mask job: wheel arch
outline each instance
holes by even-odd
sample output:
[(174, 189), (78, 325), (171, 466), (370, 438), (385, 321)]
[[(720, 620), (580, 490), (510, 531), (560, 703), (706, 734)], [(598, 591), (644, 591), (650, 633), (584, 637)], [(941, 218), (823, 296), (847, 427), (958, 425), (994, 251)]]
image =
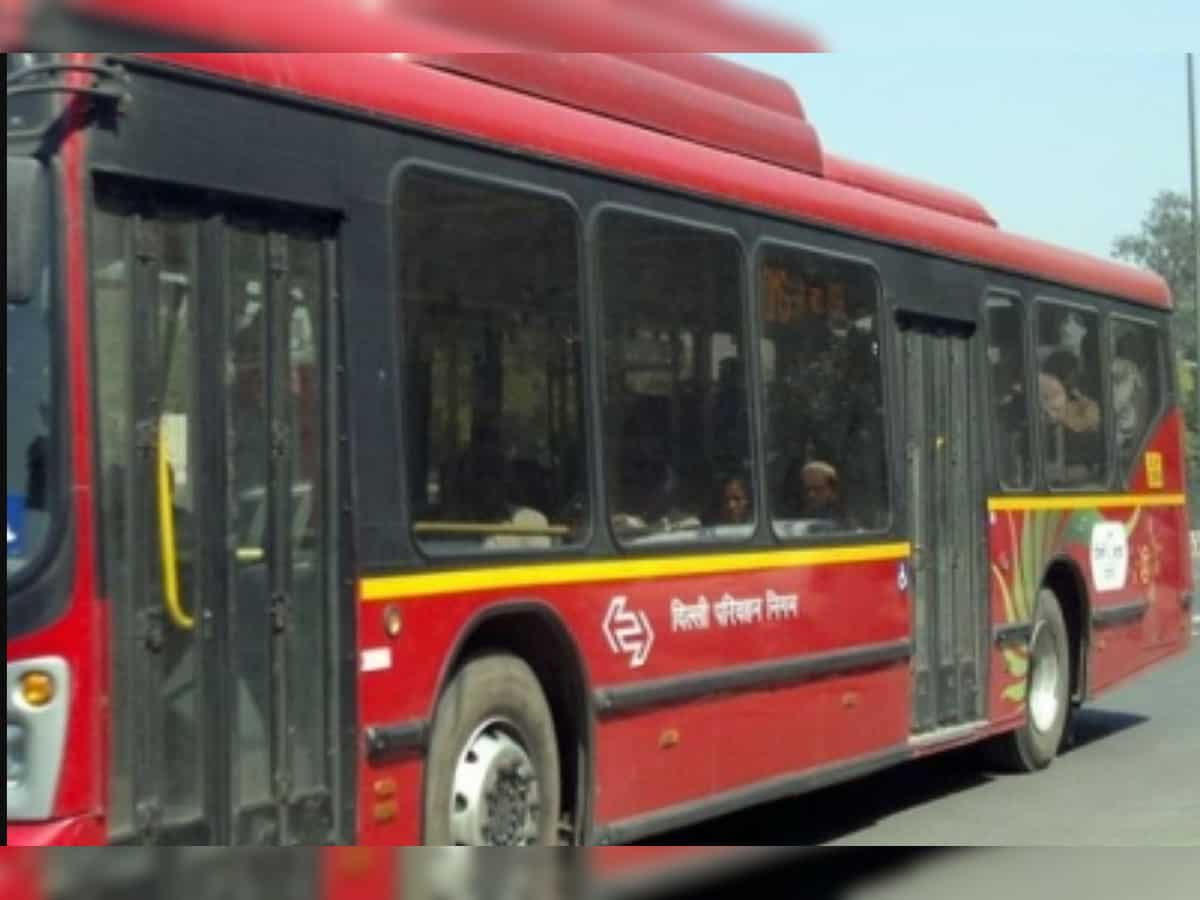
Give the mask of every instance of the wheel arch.
[(1072, 703), (1080, 705), (1088, 696), (1089, 657), (1091, 644), (1091, 599), (1087, 584), (1077, 561), (1065, 555), (1059, 555), (1052, 559), (1047, 566), (1041, 582), (1042, 587), (1050, 589), (1058, 599), (1067, 626), (1072, 660), (1070, 694)]
[(573, 844), (586, 844), (591, 836), (595, 773), (596, 717), (590, 681), (581, 651), (564, 619), (553, 606), (541, 599), (524, 597), (498, 600), (477, 611), (459, 630), (439, 677), (433, 708), (454, 676), (468, 660), (490, 653), (509, 653), (525, 661), (534, 672), (550, 706), (560, 753), (564, 808), (570, 812)]

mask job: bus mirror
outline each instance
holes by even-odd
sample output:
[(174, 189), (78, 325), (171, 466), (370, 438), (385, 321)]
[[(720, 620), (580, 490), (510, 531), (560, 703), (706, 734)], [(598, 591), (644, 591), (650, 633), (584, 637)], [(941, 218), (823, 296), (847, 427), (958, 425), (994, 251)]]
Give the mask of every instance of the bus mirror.
[(47, 215), (45, 170), (36, 159), (10, 156), (7, 160), (6, 174), (7, 236), (6, 252), (7, 262), (7, 301), (9, 305), (25, 305), (33, 299), (44, 259), (42, 255), (48, 243), (46, 237)]

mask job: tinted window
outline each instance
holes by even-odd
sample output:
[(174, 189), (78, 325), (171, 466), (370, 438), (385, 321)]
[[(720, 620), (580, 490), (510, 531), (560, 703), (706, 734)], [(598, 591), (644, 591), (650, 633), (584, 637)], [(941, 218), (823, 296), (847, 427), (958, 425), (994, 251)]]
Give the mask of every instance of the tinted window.
[[(138, 785), (152, 782), (137, 766), (134, 736), (141, 730), (172, 762), (160, 796), (165, 818), (188, 820), (201, 807), (204, 791), (198, 714), (202, 706), (197, 690), (200, 668), (196, 653), (197, 632), (179, 620), (196, 616), (201, 595), (197, 590), (199, 538), (196, 511), (202, 492), (197, 483), (195, 359), (196, 222), (181, 211), (161, 210), (158, 219), (130, 216), (118, 192), (99, 186), (92, 221), (92, 297), (101, 555), (105, 594), (110, 603), (114, 643), (111, 694), (113, 712), (110, 828), (117, 832), (132, 826)], [(145, 609), (166, 610), (173, 594), (179, 616), (165, 620), (161, 651), (145, 657), (145, 669), (122, 637), (138, 633)], [(168, 714), (149, 725), (138, 702), (156, 693)], [(145, 250), (131, 270), (131, 238), (137, 225), (145, 231)]]
[(1025, 387), (1026, 368), (1024, 335), (1021, 311), (1017, 303), (1009, 297), (991, 296), (986, 303), (988, 322), (988, 357), (992, 398), (992, 422), (994, 453), (999, 481), (1003, 487), (1014, 489), (1029, 488), (1032, 484), (1033, 465), (1029, 408)]
[(878, 289), (873, 270), (861, 264), (790, 248), (767, 248), (760, 262), (760, 314), (763, 320), (762, 377), (766, 394), (770, 506), (776, 532), (784, 538), (824, 531), (871, 530), (887, 526), (889, 506), (878, 315)]
[(1053, 487), (1095, 486), (1104, 483), (1106, 452), (1104, 411), (1100, 402), (1102, 381), (1098, 316), (1091, 311), (1052, 303), (1041, 303), (1038, 307), (1038, 389), (1041, 420), (1042, 454), (1045, 463), (1047, 483)]
[[(52, 520), (62, 492), (61, 473), (56, 463), (55, 443), (57, 439), (53, 357), (54, 312), (48, 258), (37, 280), (38, 290), (28, 303), (6, 305), (6, 381), (6, 450), (7, 538), (6, 543), (7, 581), (11, 582), (25, 571), (47, 545), (52, 529)], [(49, 235), (42, 238), (49, 245)]]
[(598, 232), (604, 315), (604, 347), (607, 379), (605, 412), (607, 485), (613, 528), (619, 540), (629, 544), (746, 538), (752, 533), (754, 508), (749, 470), (750, 437), (743, 330), (740, 247), (733, 238), (693, 227), (612, 211), (601, 218)]
[(544, 549), (581, 541), (587, 512), (583, 438), (578, 245), (575, 215), (566, 203), (546, 196), (471, 182), (428, 171), (409, 171), (401, 185), (399, 204), (403, 315), (408, 343), (408, 456), (416, 533), (421, 546), (431, 553), (505, 552)]
[(1162, 406), (1164, 391), (1163, 379), (1164, 363), (1163, 343), (1157, 329), (1149, 324), (1114, 317), (1111, 328), (1110, 389), (1118, 458), (1122, 471), (1127, 473)]

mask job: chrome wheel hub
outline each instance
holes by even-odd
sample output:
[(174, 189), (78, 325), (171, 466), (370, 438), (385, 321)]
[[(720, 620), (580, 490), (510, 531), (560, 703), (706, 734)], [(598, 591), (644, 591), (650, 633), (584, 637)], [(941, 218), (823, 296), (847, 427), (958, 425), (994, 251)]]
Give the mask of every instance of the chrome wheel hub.
[(1030, 647), (1029, 715), (1034, 728), (1041, 733), (1047, 733), (1053, 728), (1059, 716), (1060, 704), (1060, 668), (1054, 636), (1042, 621), (1035, 626)]
[(516, 728), (502, 719), (491, 719), (479, 727), (467, 742), (456, 763), (450, 800), (450, 829), (452, 842), (457, 845), (524, 846), (537, 843), (540, 808), (540, 786), (536, 770)]

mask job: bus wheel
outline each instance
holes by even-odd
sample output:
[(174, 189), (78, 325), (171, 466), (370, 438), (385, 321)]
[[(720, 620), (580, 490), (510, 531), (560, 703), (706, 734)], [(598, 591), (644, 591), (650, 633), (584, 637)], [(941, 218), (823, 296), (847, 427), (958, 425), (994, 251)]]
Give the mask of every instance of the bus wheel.
[(534, 672), (523, 660), (505, 653), (478, 657), (466, 663), (452, 678), (437, 705), (428, 751), (424, 805), (424, 843), (437, 845), (496, 846), (546, 845), (556, 843), (561, 801), (560, 763), (555, 729), (549, 705)]
[(1048, 767), (1057, 754), (1062, 743), (1071, 711), (1070, 705), (1071, 664), (1068, 631), (1058, 598), (1052, 590), (1043, 587), (1039, 592), (1037, 611), (1030, 640), (1029, 665), (1026, 698), (1026, 722), (1017, 730), (998, 739), (998, 761), (1007, 769), (1020, 772), (1034, 772)]

